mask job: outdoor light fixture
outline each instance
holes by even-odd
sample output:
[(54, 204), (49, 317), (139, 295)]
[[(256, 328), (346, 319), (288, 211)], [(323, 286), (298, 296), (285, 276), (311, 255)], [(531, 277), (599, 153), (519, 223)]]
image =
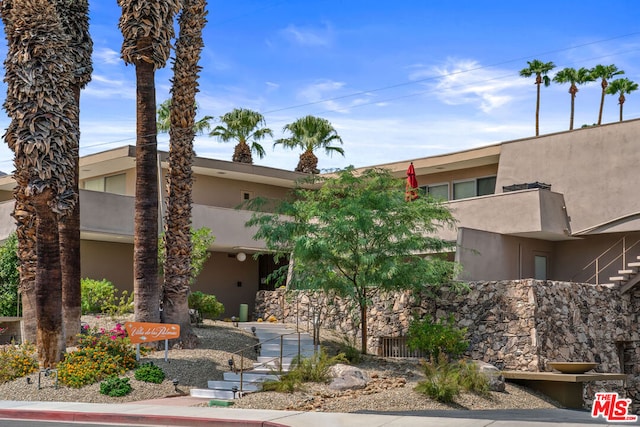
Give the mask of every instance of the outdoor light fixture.
[(179, 391), (178, 388), (179, 380), (176, 378), (175, 377), (172, 381), (172, 382), (174, 386), (175, 391), (177, 392)]
[(236, 259), (241, 262), (244, 262), (246, 259), (246, 254), (244, 252), (240, 252), (236, 255)]
[(231, 318), (233, 326), (238, 327), (238, 318), (236, 316), (232, 316)]
[(254, 326), (252, 326), (251, 329), (252, 334), (255, 336), (256, 336), (256, 327)]
[(234, 399), (236, 398), (236, 394), (238, 391), (238, 387), (234, 385), (232, 388), (233, 395)]
[(234, 368), (234, 361), (233, 359), (229, 359), (228, 361), (229, 367), (231, 371), (235, 371)]

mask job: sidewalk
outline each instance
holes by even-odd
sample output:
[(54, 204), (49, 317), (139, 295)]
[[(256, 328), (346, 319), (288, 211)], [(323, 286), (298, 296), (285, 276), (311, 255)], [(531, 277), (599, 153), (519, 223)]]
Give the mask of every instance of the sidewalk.
[[(217, 407), (195, 407), (189, 406), (205, 400), (188, 397), (179, 397), (125, 404), (94, 404), (70, 402), (46, 402), (0, 401), (0, 419), (27, 419), (59, 421), (122, 423), (130, 424), (211, 427), (398, 427), (424, 426), (429, 427), (548, 427), (559, 425), (566, 427), (578, 427), (588, 425), (613, 425), (600, 418), (593, 420), (588, 412), (560, 409), (489, 411), (427, 411), (419, 414), (335, 413), (237, 409)], [(639, 425), (633, 423), (625, 425)]]

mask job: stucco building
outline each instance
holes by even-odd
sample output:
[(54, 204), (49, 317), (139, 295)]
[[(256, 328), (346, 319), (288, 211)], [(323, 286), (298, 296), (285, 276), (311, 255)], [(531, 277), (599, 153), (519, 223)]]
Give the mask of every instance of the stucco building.
[[(446, 200), (457, 222), (457, 229), (444, 231), (441, 237), (458, 242), (456, 252), (449, 255), (463, 266), (462, 278), (468, 280), (506, 280), (530, 278), (591, 283), (613, 283), (611, 277), (623, 277), (623, 288), (635, 285), (636, 258), (640, 253), (640, 203), (634, 192), (640, 186), (640, 176), (634, 172), (640, 161), (640, 119), (506, 142), (464, 151), (374, 166), (387, 168), (400, 178), (404, 178), (409, 162), (413, 161), (419, 185), (428, 193)], [(227, 308), (226, 316), (238, 314), (239, 304), (249, 304), (251, 313), (256, 291), (270, 288), (265, 278), (275, 268), (270, 256), (252, 257), (265, 247), (263, 242), (253, 240), (254, 231), (243, 226), (252, 213), (239, 207), (245, 200), (260, 196), (275, 199), (282, 199), (304, 174), (272, 168), (197, 157), (194, 164), (193, 223), (195, 228), (206, 226), (212, 230), (215, 240), (209, 249), (212, 255), (193, 289), (215, 294)], [(82, 277), (111, 280), (119, 289), (133, 289), (133, 200), (135, 176), (135, 147), (127, 146), (82, 157), (80, 164), (81, 237)], [(11, 176), (0, 176), (0, 242), (14, 229), (12, 192), (15, 182)], [(160, 153), (159, 160), (163, 176), (167, 171), (166, 153)], [(164, 208), (164, 180), (160, 206)]]

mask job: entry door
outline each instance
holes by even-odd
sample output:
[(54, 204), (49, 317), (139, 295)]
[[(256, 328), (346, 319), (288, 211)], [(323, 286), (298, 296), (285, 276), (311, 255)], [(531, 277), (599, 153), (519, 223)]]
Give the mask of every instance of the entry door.
[(547, 280), (547, 256), (541, 255), (534, 255), (534, 278), (537, 280)]

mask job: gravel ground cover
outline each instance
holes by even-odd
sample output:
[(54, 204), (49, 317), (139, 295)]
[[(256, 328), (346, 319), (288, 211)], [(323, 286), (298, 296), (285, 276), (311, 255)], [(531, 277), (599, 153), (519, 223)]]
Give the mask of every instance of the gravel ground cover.
[[(506, 393), (492, 392), (488, 398), (466, 393), (461, 395), (452, 404), (442, 404), (414, 391), (414, 386), (423, 378), (418, 361), (389, 359), (366, 356), (358, 366), (365, 371), (371, 380), (365, 389), (358, 390), (336, 391), (323, 384), (306, 384), (302, 390), (292, 393), (260, 392), (248, 394), (234, 402), (233, 408), (317, 411), (336, 412), (381, 411), (418, 411), (436, 409), (518, 409), (555, 408), (557, 404), (525, 388), (507, 383)], [(197, 349), (170, 349), (166, 363), (164, 350), (153, 352), (142, 357), (141, 362), (152, 362), (164, 370), (166, 378), (162, 384), (145, 383), (135, 379), (132, 372), (127, 375), (133, 388), (132, 394), (122, 397), (109, 397), (99, 393), (99, 383), (76, 389), (59, 385), (55, 388), (55, 376), (40, 376), (40, 390), (38, 386), (38, 374), (32, 374), (29, 381), (24, 377), (0, 385), (0, 400), (52, 401), (69, 401), (99, 403), (123, 403), (188, 395), (191, 388), (206, 388), (208, 380), (222, 380), (224, 372), (229, 370), (228, 361), (234, 350), (255, 344), (255, 338), (248, 333), (225, 322), (205, 321), (204, 325), (194, 329), (201, 341)], [(127, 318), (95, 317), (84, 316), (82, 320), (93, 326), (111, 328), (117, 323), (123, 323)], [(329, 332), (324, 332), (322, 338), (328, 347), (335, 345), (337, 337)], [(172, 379), (178, 379), (177, 392)], [(199, 406), (207, 406), (209, 400), (204, 400)]]

